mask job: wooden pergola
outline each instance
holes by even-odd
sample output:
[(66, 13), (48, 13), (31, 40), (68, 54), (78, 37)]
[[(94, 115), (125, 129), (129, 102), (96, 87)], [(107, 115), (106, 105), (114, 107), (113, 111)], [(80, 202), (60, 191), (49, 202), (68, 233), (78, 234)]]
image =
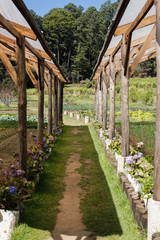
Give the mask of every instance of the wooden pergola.
[[(48, 92), (48, 133), (52, 134), (52, 123), (55, 128), (61, 121), (62, 123), (63, 89), (63, 84), (67, 81), (54, 55), (48, 47), (41, 33), (29, 11), (22, 0), (0, 0), (0, 57), (3, 63), (17, 87), (18, 89), (18, 122), (19, 144), (19, 152), (20, 168), (24, 170), (27, 175), (27, 107), (26, 84), (25, 76), (27, 72), (30, 78), (38, 92), (38, 141), (43, 143), (43, 133), (44, 111), (44, 87)], [(17, 62), (17, 72), (11, 62), (13, 61)], [(36, 72), (39, 80), (37, 81), (32, 71), (33, 70)], [(53, 105), (52, 102), (52, 95), (53, 97)]]
[(110, 103), (109, 138), (113, 139), (115, 132), (115, 87), (118, 81), (121, 79), (121, 115), (122, 137), (122, 156), (126, 158), (129, 154), (129, 79), (132, 75), (138, 64), (149, 59), (156, 57), (157, 61), (157, 101), (156, 124), (155, 155), (154, 166), (155, 166), (154, 175), (154, 195), (153, 199), (160, 202), (160, 107), (160, 40), (160, 0), (121, 0), (118, 8), (108, 32), (102, 49), (99, 55), (98, 60), (92, 75), (91, 80), (96, 80), (95, 107), (95, 119), (103, 123), (103, 129), (106, 129), (107, 125), (107, 90), (110, 86)]

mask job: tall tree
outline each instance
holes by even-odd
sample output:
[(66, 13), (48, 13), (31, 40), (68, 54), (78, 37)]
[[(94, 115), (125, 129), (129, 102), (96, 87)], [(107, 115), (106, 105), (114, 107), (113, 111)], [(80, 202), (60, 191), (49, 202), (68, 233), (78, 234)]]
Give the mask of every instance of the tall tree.
[(72, 48), (73, 42), (73, 34), (75, 27), (75, 22), (74, 18), (72, 14), (66, 10), (62, 9), (57, 9), (53, 8), (49, 13), (44, 16), (42, 24), (44, 31), (45, 36), (50, 46), (52, 51), (57, 53), (57, 58), (60, 65), (62, 65), (63, 61), (67, 63), (67, 67), (69, 67)]

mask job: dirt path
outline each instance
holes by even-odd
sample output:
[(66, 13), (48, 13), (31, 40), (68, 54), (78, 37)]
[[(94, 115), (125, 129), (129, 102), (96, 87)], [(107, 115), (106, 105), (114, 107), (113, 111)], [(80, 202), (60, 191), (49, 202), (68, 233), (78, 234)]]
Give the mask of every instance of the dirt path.
[[(71, 154), (67, 161), (66, 174), (66, 178), (65, 176), (64, 180), (66, 187), (65, 191), (63, 194), (63, 198), (60, 202), (60, 206), (59, 208), (60, 212), (57, 217), (57, 221), (53, 231), (52, 234), (54, 240), (92, 240), (96, 238), (90, 237), (91, 233), (86, 231), (85, 228), (84, 224), (82, 222), (82, 214), (79, 207), (80, 203), (80, 194), (82, 190), (78, 184), (79, 183), (81, 179), (81, 175), (79, 174), (78, 170), (81, 166), (80, 160), (81, 156), (81, 155), (77, 153), (72, 153), (74, 154)], [(76, 134), (79, 132), (76, 128), (72, 133), (72, 134)], [(79, 144), (77, 140), (76, 145)], [(74, 146), (75, 142), (74, 144), (73, 142), (73, 148)]]

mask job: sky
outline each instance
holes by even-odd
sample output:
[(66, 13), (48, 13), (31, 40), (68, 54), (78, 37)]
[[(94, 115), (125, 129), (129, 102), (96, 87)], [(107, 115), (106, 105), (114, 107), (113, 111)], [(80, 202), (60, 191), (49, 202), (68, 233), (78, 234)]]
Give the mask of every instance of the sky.
[[(77, 6), (81, 5), (82, 6), (86, 9), (90, 6), (93, 6), (97, 8), (97, 11), (105, 1), (106, 0), (24, 0), (25, 3), (28, 9), (31, 9), (35, 11), (38, 15), (43, 16), (51, 10), (49, 9), (56, 8), (62, 8), (66, 5), (71, 2)], [(112, 3), (116, 1), (117, 0), (111, 0)]]

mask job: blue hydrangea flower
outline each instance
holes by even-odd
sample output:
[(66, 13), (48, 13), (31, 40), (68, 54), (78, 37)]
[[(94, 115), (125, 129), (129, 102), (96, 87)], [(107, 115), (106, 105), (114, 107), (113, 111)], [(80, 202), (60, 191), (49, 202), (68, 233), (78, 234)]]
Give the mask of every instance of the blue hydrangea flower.
[(47, 144), (46, 145), (45, 143), (44, 148), (48, 149), (49, 148)]
[(17, 190), (15, 186), (11, 186), (9, 189), (9, 192), (12, 194), (16, 194), (17, 192)]
[(143, 153), (139, 152), (138, 154), (139, 158), (143, 157)]
[(37, 158), (37, 156), (33, 156), (33, 159), (36, 160)]
[(113, 137), (113, 140), (116, 140), (116, 137)]

